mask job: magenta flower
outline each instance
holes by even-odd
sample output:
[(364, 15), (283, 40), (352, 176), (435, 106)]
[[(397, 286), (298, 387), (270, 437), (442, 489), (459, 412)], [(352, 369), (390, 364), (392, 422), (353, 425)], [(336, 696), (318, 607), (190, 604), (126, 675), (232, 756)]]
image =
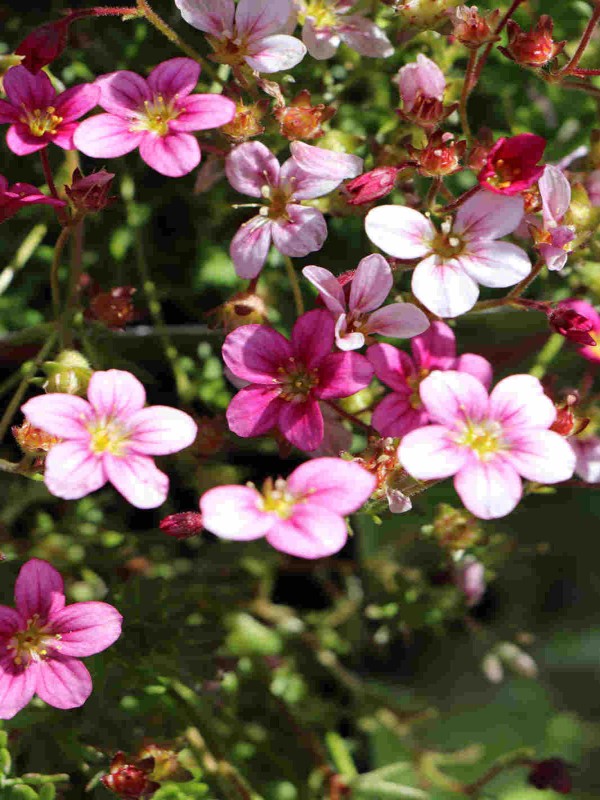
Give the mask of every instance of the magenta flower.
[(509, 138), (501, 137), (488, 152), (485, 164), (478, 176), (478, 180), (482, 188), (498, 194), (509, 196), (519, 194), (530, 187), (541, 177), (545, 167), (538, 164), (544, 153), (546, 142), (545, 138), (529, 133), (523, 133)]
[(470, 374), (488, 388), (492, 377), (492, 366), (486, 359), (476, 354), (468, 353), (457, 358), (455, 337), (451, 328), (442, 322), (434, 321), (426, 332), (411, 341), (412, 357), (389, 344), (375, 344), (367, 350), (367, 357), (373, 366), (377, 377), (393, 391), (378, 404), (373, 414), (372, 425), (383, 437), (400, 437), (429, 423), (431, 419), (420, 397), (419, 390), (421, 382), (432, 372), (438, 370), (453, 370)]
[(36, 76), (23, 66), (16, 66), (7, 71), (3, 81), (7, 99), (0, 101), (0, 123), (10, 124), (6, 139), (9, 148), (17, 155), (27, 155), (45, 148), (49, 143), (53, 143), (66, 150), (74, 149), (74, 135), (78, 126), (76, 120), (96, 106), (99, 98), (99, 89), (93, 84), (84, 84), (71, 88), (58, 95), (46, 74), (40, 71)]
[(575, 299), (568, 299), (559, 304), (558, 309), (570, 309), (588, 320), (592, 325), (591, 330), (584, 331), (590, 338), (595, 341), (595, 344), (587, 344), (578, 349), (579, 354), (588, 360), (596, 363), (600, 363), (600, 313), (589, 303), (583, 300)]
[(523, 216), (523, 200), (519, 197), (505, 197), (479, 191), (460, 207), (453, 224), (447, 221), (438, 232), (429, 219), (414, 209), (403, 206), (384, 205), (372, 209), (367, 215), (365, 222), (366, 232), (371, 241), (388, 254), (400, 259), (423, 259), (417, 264), (412, 277), (412, 292), (432, 312), (443, 317), (455, 317), (471, 309), (479, 296), (479, 284), (494, 288), (507, 287), (517, 283), (530, 273), (531, 266), (528, 256), (521, 248), (511, 243), (494, 241), (516, 230)]
[(112, 158), (121, 156), (139, 147), (141, 159), (159, 173), (171, 177), (180, 177), (194, 169), (201, 160), (200, 146), (191, 132), (217, 128), (232, 120), (235, 114), (235, 102), (218, 94), (191, 94), (198, 81), (201, 66), (190, 58), (173, 58), (155, 67), (146, 79), (131, 71), (118, 71), (99, 77), (96, 82), (100, 92), (99, 105), (107, 112), (87, 119), (78, 129), (75, 138), (75, 146), (86, 155), (98, 158)]
[(436, 63), (422, 54), (418, 54), (415, 62), (407, 64), (399, 70), (393, 81), (398, 85), (404, 111), (410, 111), (420, 97), (442, 101), (446, 86), (446, 80), (443, 73)]
[(226, 174), (230, 183), (238, 192), (266, 201), (266, 205), (255, 204), (260, 208), (259, 213), (243, 224), (233, 238), (230, 251), (237, 275), (242, 278), (252, 279), (260, 273), (272, 242), (282, 254), (292, 257), (302, 257), (321, 248), (327, 236), (327, 227), (323, 214), (315, 208), (301, 205), (302, 200), (312, 199), (329, 193), (344, 180), (361, 174), (363, 162), (360, 158), (296, 142), (291, 143), (292, 156), (281, 167), (274, 155), (261, 142), (246, 142), (233, 149), (226, 159)]
[(349, 14), (358, 0), (297, 0), (296, 4), (300, 21), (303, 23), (302, 38), (311, 56), (319, 60), (331, 58), (337, 50), (341, 41), (364, 57), (387, 58), (393, 54), (394, 49), (389, 39), (380, 27), (360, 13)]
[(205, 493), (199, 502), (205, 528), (219, 537), (239, 541), (253, 540), (265, 536), (270, 545), (283, 553), (307, 559), (322, 558), (338, 552), (346, 542), (348, 533), (344, 517), (358, 510), (376, 489), (376, 479), (357, 463), (335, 458), (317, 458), (304, 463), (292, 472), (288, 479), (266, 480), (261, 493), (251, 486), (220, 486)]
[(303, 274), (319, 291), (325, 305), (333, 314), (336, 321), (335, 330), (336, 346), (342, 350), (357, 350), (365, 344), (365, 336), (379, 334), (393, 338), (409, 338), (424, 332), (429, 326), (429, 319), (419, 308), (409, 303), (394, 303), (379, 309), (393, 287), (392, 271), (388, 263), (381, 255), (374, 254), (361, 259), (352, 279), (347, 311), (344, 290), (336, 277), (326, 269), (316, 266), (308, 266), (303, 269)]
[(59, 208), (66, 206), (65, 202), (57, 198), (50, 197), (40, 192), (36, 187), (26, 183), (17, 183), (10, 186), (7, 179), (0, 174), (0, 223), (5, 221), (16, 214), (20, 209), (29, 205), (38, 204), (48, 205)]
[(588, 436), (584, 435), (569, 439), (569, 442), (575, 454), (576, 460), (575, 471), (578, 476), (588, 483), (600, 483), (600, 438), (594, 435)]
[(537, 247), (549, 270), (560, 270), (565, 266), (568, 257), (567, 246), (575, 237), (575, 231), (573, 227), (560, 224), (569, 207), (571, 200), (571, 187), (562, 170), (552, 165), (546, 165), (543, 173), (539, 180), (539, 188), (542, 205), (543, 226), (541, 230), (537, 225), (534, 235)]
[(236, 5), (233, 0), (174, 0), (185, 22), (206, 33), (214, 52), (214, 60), (237, 67), (245, 63), (257, 72), (270, 73), (291, 69), (301, 61), (306, 53), (306, 47), (297, 39), (285, 33), (293, 8), (291, 0), (242, 0)]
[(365, 357), (354, 353), (331, 353), (335, 335), (334, 322), (328, 311), (318, 309), (303, 314), (294, 325), (290, 341), (269, 326), (254, 324), (239, 327), (226, 337), (222, 353), (226, 365), (236, 377), (250, 382), (231, 401), (227, 410), (227, 419), (231, 430), (242, 438), (263, 435), (276, 426), (288, 441), (302, 450), (312, 451), (322, 443), (324, 434), (323, 416), (318, 401), (349, 396), (368, 386), (374, 371)]
[(65, 499), (78, 499), (100, 488), (109, 482), (133, 505), (139, 508), (155, 508), (166, 500), (169, 484), (168, 477), (156, 468), (151, 456), (175, 453), (189, 446), (195, 439), (197, 428), (191, 417), (182, 411), (164, 406), (144, 407), (146, 399), (144, 387), (131, 373), (118, 370), (96, 371), (89, 381), (87, 400), (74, 395), (55, 393), (37, 396), (25, 403), (21, 410), (31, 424), (64, 440), (52, 447), (45, 461), (45, 483), (51, 493)]
[(549, 430), (556, 416), (556, 408), (537, 379), (528, 375), (514, 375), (500, 381), (489, 396), (481, 382), (469, 374), (453, 371), (437, 371), (424, 380), (420, 387), (420, 396), (430, 418), (435, 424), (412, 431), (403, 438), (398, 451), (400, 462), (410, 474), (421, 480), (438, 480), (454, 475), (454, 486), (466, 508), (479, 518), (492, 519), (504, 516), (515, 508), (522, 496), (521, 476), (528, 480), (546, 484), (567, 480), (572, 476), (575, 465), (575, 456), (569, 443), (559, 434)]
[(33, 558), (20, 569), (15, 586), (15, 609), (0, 605), (0, 719), (10, 719), (28, 704), (35, 693), (47, 704), (60, 709), (69, 709), (81, 706), (93, 691), (90, 673), (78, 659), (99, 653), (113, 644), (120, 637), (122, 617), (114, 607), (103, 602), (80, 602), (66, 606), (63, 582), (60, 573), (45, 561)]

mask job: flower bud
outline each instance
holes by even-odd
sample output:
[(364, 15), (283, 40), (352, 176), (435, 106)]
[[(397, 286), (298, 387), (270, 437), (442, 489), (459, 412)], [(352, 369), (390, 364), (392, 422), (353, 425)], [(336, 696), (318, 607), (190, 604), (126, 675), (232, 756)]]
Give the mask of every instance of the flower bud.
[(468, 607), (473, 607), (479, 603), (486, 591), (485, 568), (480, 562), (473, 558), (466, 558), (457, 564), (453, 571), (453, 581), (457, 588), (464, 594), (466, 601)]
[(455, 142), (453, 133), (437, 131), (431, 134), (425, 147), (420, 150), (407, 143), (407, 150), (410, 155), (417, 163), (419, 173), (427, 177), (442, 177), (455, 173), (461, 169), (460, 160), (464, 155), (466, 148), (466, 141)]
[(264, 116), (268, 108), (268, 101), (262, 100), (258, 102), (247, 104), (241, 99), (237, 99), (235, 115), (232, 120), (221, 127), (220, 131), (226, 135), (236, 144), (244, 142), (253, 137), (260, 135), (265, 131), (265, 127), (259, 123)]
[(202, 516), (199, 512), (189, 511), (172, 514), (166, 517), (159, 523), (160, 530), (164, 533), (178, 539), (187, 539), (198, 535), (202, 532), (203, 528)]
[(396, 6), (396, 11), (406, 24), (423, 30), (434, 28), (447, 19), (449, 10), (460, 4), (461, 0), (401, 0)]
[(534, 659), (527, 653), (512, 642), (502, 642), (496, 649), (497, 654), (510, 668), (523, 677), (529, 678), (533, 678), (537, 677), (538, 671), (537, 665)]
[(137, 292), (136, 288), (128, 286), (112, 287), (109, 291), (96, 293), (90, 301), (89, 308), (86, 313), (86, 317), (99, 321), (109, 329), (122, 330), (135, 317), (135, 310), (133, 302), (133, 295)]
[(442, 100), (446, 85), (446, 80), (444, 74), (435, 62), (420, 53), (415, 61), (402, 67), (392, 81), (398, 84), (399, 91), (403, 108), (406, 112), (411, 109), (419, 97)]
[(87, 359), (75, 350), (65, 350), (60, 353), (55, 361), (45, 362), (42, 367), (48, 378), (42, 385), (44, 390), (48, 393), (57, 392), (85, 396), (87, 392), (87, 388), (92, 374), (92, 370)]
[(549, 429), (565, 437), (576, 435), (582, 432), (590, 422), (590, 418), (581, 417), (577, 416), (573, 409), (579, 404), (579, 395), (575, 392), (568, 395), (563, 403), (559, 404), (555, 404), (557, 409), (557, 415), (554, 422)]
[(123, 752), (118, 752), (112, 760), (109, 774), (103, 776), (101, 780), (104, 786), (121, 798), (129, 799), (146, 798), (150, 797), (160, 788), (160, 784), (149, 779), (149, 775), (154, 767), (154, 759), (133, 760), (135, 763), (128, 763), (127, 758)]
[(346, 201), (351, 205), (360, 205), (372, 202), (386, 196), (394, 189), (395, 181), (399, 171), (398, 167), (390, 166), (380, 166), (355, 178), (344, 186), (352, 196)]
[(550, 789), (561, 794), (569, 794), (572, 790), (572, 780), (568, 766), (560, 757), (553, 757), (535, 763), (527, 779), (528, 783), (538, 789), (543, 790)]
[(324, 133), (320, 125), (333, 117), (336, 110), (321, 103), (311, 107), (309, 90), (304, 89), (291, 101), (289, 106), (279, 107), (274, 110), (274, 115), (279, 122), (281, 134), (290, 141), (299, 140), (311, 140), (321, 137)]
[(221, 305), (205, 314), (216, 318), (216, 326), (221, 327), (228, 331), (232, 331), (238, 327), (249, 324), (265, 324), (267, 320), (267, 307), (264, 300), (257, 292), (243, 291), (236, 293)]
[(12, 433), (20, 448), (25, 454), (35, 456), (39, 458), (44, 456), (50, 450), (52, 446), (60, 442), (60, 438), (49, 434), (26, 421), (20, 426), (12, 426)]
[(115, 174), (102, 170), (84, 177), (78, 168), (73, 171), (71, 186), (65, 186), (65, 192), (75, 209), (82, 213), (97, 213), (116, 202), (117, 198), (109, 196)]
[(542, 15), (536, 24), (529, 32), (523, 31), (519, 25), (512, 19), (507, 22), (508, 41), (506, 47), (498, 47), (499, 51), (512, 60), (523, 66), (536, 67), (541, 67), (547, 64), (563, 51), (567, 41), (555, 42), (552, 37), (553, 29), (553, 19), (548, 15)]
[(482, 670), (485, 676), (491, 683), (496, 684), (501, 683), (504, 677), (504, 672), (501, 660), (499, 658), (495, 653), (491, 652), (486, 655), (483, 659), (481, 665)]
[(501, 14), (500, 10), (495, 10), (486, 14), (481, 14), (476, 6), (468, 7), (463, 5), (458, 7), (452, 14), (453, 28), (453, 35), (463, 45), (471, 49), (477, 49), (487, 43), (498, 41), (501, 37), (494, 33)]
[(548, 322), (553, 331), (578, 344), (592, 346), (596, 345), (595, 339), (588, 333), (593, 330), (593, 322), (585, 316), (570, 308), (565, 305), (561, 304), (548, 313)]
[(23, 56), (22, 65), (26, 67), (31, 73), (36, 74), (43, 68), (59, 57), (66, 48), (69, 25), (71, 21), (69, 17), (40, 26), (27, 35), (15, 50), (15, 54)]

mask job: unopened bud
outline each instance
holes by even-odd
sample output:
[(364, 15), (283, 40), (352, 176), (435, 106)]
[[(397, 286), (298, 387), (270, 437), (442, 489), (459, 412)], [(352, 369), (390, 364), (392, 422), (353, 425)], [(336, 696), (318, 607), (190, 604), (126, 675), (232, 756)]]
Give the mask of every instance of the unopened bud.
[(172, 514), (166, 517), (159, 524), (160, 530), (164, 533), (178, 539), (187, 539), (198, 535), (202, 532), (203, 528), (202, 516), (199, 512), (189, 511)]
[(453, 581), (456, 587), (464, 594), (467, 606), (472, 607), (479, 603), (486, 591), (485, 568), (480, 562), (473, 558), (465, 558), (455, 566), (453, 572)]
[(100, 292), (92, 298), (86, 316), (100, 322), (110, 329), (121, 330), (135, 317), (135, 311), (133, 297), (137, 290), (133, 287), (127, 286), (114, 287), (106, 292)]
[(65, 186), (65, 192), (75, 209), (83, 213), (97, 213), (116, 202), (116, 196), (111, 197), (110, 192), (115, 175), (103, 169), (84, 177), (79, 169), (75, 169), (72, 176), (71, 186)]
[(26, 421), (20, 426), (13, 426), (11, 430), (14, 437), (22, 451), (26, 454), (35, 456), (39, 458), (44, 457), (49, 450), (56, 444), (60, 442), (60, 438), (49, 434)]
[(437, 131), (431, 134), (425, 147), (419, 150), (408, 143), (406, 148), (411, 157), (416, 161), (419, 173), (427, 177), (442, 177), (455, 173), (461, 169), (460, 161), (464, 155), (466, 148), (466, 141), (455, 142), (453, 133)]
[(160, 788), (160, 784), (149, 779), (149, 775), (152, 771), (154, 764), (153, 758), (138, 760), (132, 759), (133, 763), (128, 763), (127, 758), (124, 753), (118, 752), (112, 760), (109, 773), (101, 778), (103, 785), (121, 798), (135, 800), (139, 798), (149, 798)]
[(501, 660), (495, 653), (488, 653), (482, 661), (481, 667), (485, 676), (492, 684), (497, 684), (501, 683), (504, 677), (504, 672)]
[(514, 671), (523, 677), (529, 678), (533, 678), (537, 677), (538, 671), (537, 665), (534, 659), (527, 653), (512, 642), (502, 642), (496, 649), (497, 655)]
[(533, 67), (543, 67), (554, 59), (561, 53), (566, 44), (566, 40), (555, 42), (552, 37), (553, 31), (553, 19), (548, 15), (542, 15), (534, 27), (529, 31), (524, 31), (513, 19), (507, 22), (508, 41), (506, 47), (498, 47), (499, 51), (512, 60), (524, 66)]
[(48, 393), (54, 392), (85, 396), (92, 373), (92, 370), (87, 359), (75, 350), (65, 350), (60, 353), (55, 361), (45, 362), (42, 367), (48, 378), (42, 385), (44, 390)]
[(71, 20), (67, 18), (42, 25), (31, 32), (18, 46), (14, 52), (18, 55), (23, 56), (22, 65), (26, 67), (31, 73), (36, 74), (43, 68), (60, 56), (66, 47), (69, 24)]
[(592, 321), (587, 317), (564, 305), (559, 305), (548, 314), (548, 321), (550, 326), (553, 331), (578, 344), (586, 346), (596, 346), (596, 341), (590, 334), (594, 326)]
[(351, 205), (360, 205), (372, 202), (388, 195), (394, 188), (397, 175), (399, 171), (398, 167), (390, 166), (380, 166), (353, 179), (345, 187), (351, 195), (347, 202)]
[(572, 790), (572, 780), (569, 768), (566, 762), (562, 759), (558, 757), (545, 759), (536, 763), (527, 778), (528, 783), (538, 789), (543, 790), (550, 789), (561, 794), (569, 794)]
[(255, 292), (243, 291), (234, 294), (231, 298), (216, 308), (209, 311), (206, 315), (216, 318), (216, 325), (228, 331), (232, 331), (238, 327), (249, 324), (263, 324), (267, 322), (267, 307), (262, 297)]
[(449, 10), (459, 5), (461, 0), (402, 0), (396, 7), (397, 13), (407, 25), (418, 28), (422, 30), (433, 29), (443, 22), (447, 20)]

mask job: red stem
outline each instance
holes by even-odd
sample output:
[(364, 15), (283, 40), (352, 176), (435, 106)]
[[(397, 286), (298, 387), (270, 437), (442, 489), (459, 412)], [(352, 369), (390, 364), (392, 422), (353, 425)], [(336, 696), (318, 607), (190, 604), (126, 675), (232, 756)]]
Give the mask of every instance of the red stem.
[(95, 7), (69, 12), (70, 21), (74, 21), (78, 19), (92, 16), (96, 17), (105, 16), (140, 16), (140, 12), (136, 6), (114, 7), (104, 7)]
[[(60, 199), (54, 180), (46, 148), (39, 151), (43, 172), (51, 194), (56, 199)], [(68, 222), (68, 218), (65, 212), (64, 208), (56, 208), (56, 213), (58, 218), (62, 225), (66, 225)]]
[[(600, 3), (596, 3), (593, 13), (583, 33), (578, 47), (575, 53), (571, 59), (563, 68), (558, 71), (559, 75), (570, 75), (577, 66), (587, 47), (595, 27), (600, 17)], [(600, 74), (597, 70), (590, 74)]]
[[(474, 88), (480, 77), (490, 52), (495, 42), (491, 41), (486, 46), (474, 70), (470, 84), (470, 91)], [(504, 28), (514, 12), (525, 0), (513, 0), (509, 8), (498, 24), (494, 32), (497, 36)]]

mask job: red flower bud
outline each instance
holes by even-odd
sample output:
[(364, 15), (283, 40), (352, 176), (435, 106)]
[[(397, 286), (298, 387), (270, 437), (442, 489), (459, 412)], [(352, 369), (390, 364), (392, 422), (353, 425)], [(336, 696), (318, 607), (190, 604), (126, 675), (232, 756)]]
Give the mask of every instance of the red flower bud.
[(528, 783), (536, 788), (541, 790), (550, 789), (561, 794), (569, 794), (572, 789), (572, 781), (568, 766), (561, 758), (555, 757), (537, 762), (534, 766), (528, 777)]
[(127, 758), (123, 752), (118, 752), (114, 757), (110, 766), (110, 774), (102, 776), (101, 780), (105, 787), (120, 797), (128, 799), (148, 798), (160, 788), (160, 784), (148, 778), (154, 767), (154, 758), (136, 760), (132, 763), (127, 763)]
[(593, 329), (593, 322), (573, 309), (562, 306), (558, 306), (548, 314), (548, 322), (553, 331), (576, 343), (581, 345), (594, 346), (596, 342), (589, 332)]
[(36, 74), (43, 68), (60, 56), (66, 47), (68, 30), (71, 19), (67, 18), (42, 25), (31, 32), (16, 48), (15, 53), (24, 57), (22, 63), (31, 73)]
[(118, 198), (109, 196), (113, 180), (115, 175), (104, 170), (84, 176), (78, 168), (73, 173), (71, 186), (65, 186), (65, 191), (69, 199), (76, 209), (85, 213), (96, 213), (111, 205)]
[(464, 155), (466, 147), (466, 141), (455, 142), (452, 133), (437, 131), (430, 136), (426, 146), (420, 150), (408, 144), (406, 148), (409, 154), (417, 162), (419, 174), (429, 177), (446, 176), (461, 170), (460, 160)]
[(542, 137), (529, 133), (525, 133), (508, 138), (500, 138), (487, 154), (486, 162), (478, 176), (478, 181), (482, 187), (498, 194), (509, 195), (516, 195), (527, 189), (540, 178), (544, 170), (544, 165), (537, 166), (543, 154), (547, 141)]
[(203, 528), (202, 516), (199, 512), (189, 511), (169, 515), (160, 522), (159, 526), (162, 532), (177, 539), (184, 539), (193, 537), (198, 535), (202, 532)]
[(477, 49), (484, 44), (496, 41), (501, 38), (494, 33), (501, 14), (500, 10), (495, 10), (486, 14), (481, 14), (476, 7), (459, 6), (453, 13), (453, 34), (463, 45), (471, 49)]
[(363, 174), (352, 180), (345, 186), (352, 195), (348, 202), (351, 205), (360, 205), (369, 203), (388, 195), (394, 188), (396, 177), (399, 171), (398, 167), (390, 166), (381, 166)]
[(132, 299), (137, 290), (133, 287), (123, 286), (111, 288), (108, 292), (100, 292), (91, 299), (89, 308), (86, 313), (86, 317), (94, 319), (102, 323), (111, 329), (121, 330), (134, 318), (135, 310)]
[(504, 55), (521, 65), (532, 67), (542, 67), (554, 59), (564, 48), (567, 41), (555, 42), (552, 37), (553, 29), (553, 19), (548, 15), (542, 15), (536, 24), (529, 32), (523, 31), (514, 20), (509, 20), (507, 24), (508, 39), (507, 46), (498, 48)]

